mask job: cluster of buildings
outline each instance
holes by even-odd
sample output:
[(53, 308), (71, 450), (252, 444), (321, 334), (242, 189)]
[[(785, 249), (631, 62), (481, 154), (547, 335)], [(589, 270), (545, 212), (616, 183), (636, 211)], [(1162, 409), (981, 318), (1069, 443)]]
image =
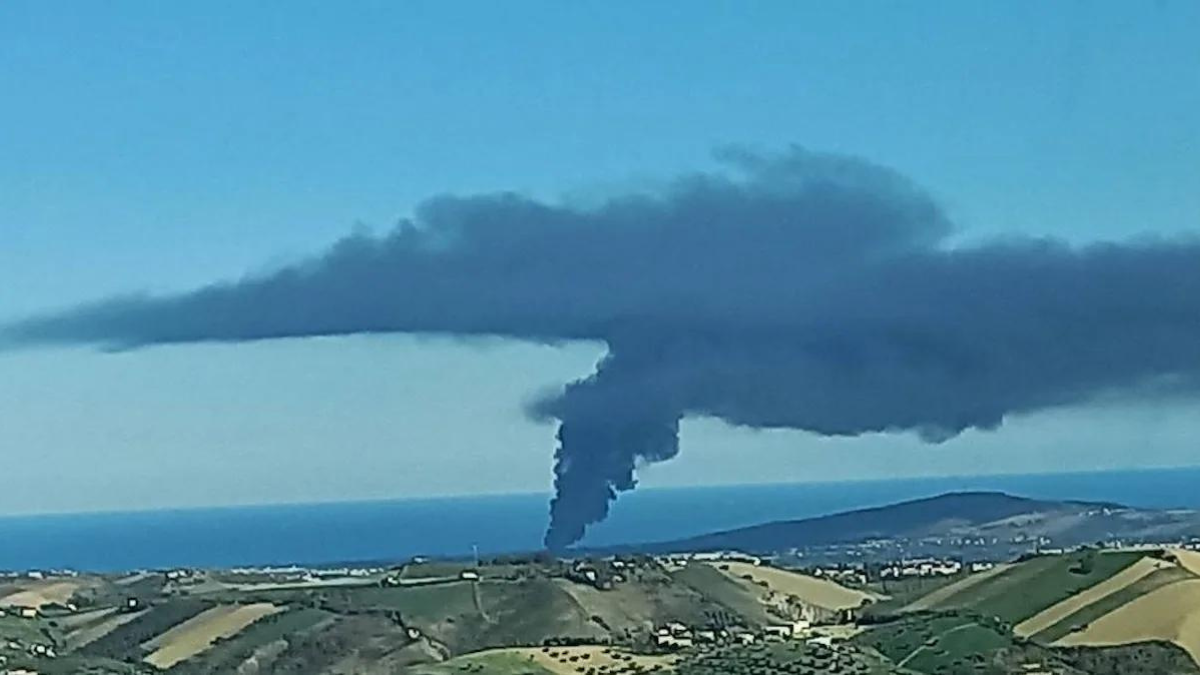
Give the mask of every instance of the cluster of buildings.
[(398, 574), (389, 574), (383, 577), (379, 582), (383, 587), (398, 587), (424, 585), (430, 585), (452, 581), (467, 581), (476, 582), (482, 579), (481, 573), (474, 569), (466, 569), (458, 572), (456, 576), (443, 578), (439, 577), (431, 577), (411, 579), (406, 579)]
[(386, 571), (384, 567), (353, 567), (349, 566), (336, 568), (324, 567), (317, 568), (294, 565), (282, 566), (234, 567), (225, 572), (230, 575), (243, 575), (296, 576), (308, 574), (318, 577), (366, 577)]
[(852, 586), (863, 586), (869, 581), (865, 569), (861, 566), (826, 566), (807, 569), (806, 572), (815, 577), (831, 580), (837, 583)]
[(1200, 541), (1192, 540), (1181, 542), (1130, 542), (1118, 539), (1113, 539), (1100, 542), (1099, 547), (1106, 550), (1147, 551), (1174, 549), (1179, 549), (1195, 551), (1200, 551)]
[[(23, 645), (19, 642), (13, 640), (9, 640), (1, 645), (4, 651), (11, 653), (25, 653), (31, 656), (44, 659), (52, 659), (57, 658), (57, 653), (53, 645), (39, 644)], [(34, 671), (19, 669), (14, 669), (0, 670), (0, 675), (15, 675), (19, 673), (29, 673)], [(8, 664), (8, 656), (0, 653), (0, 669)]]
[[(49, 659), (57, 658), (57, 653), (53, 644), (44, 644), (40, 643), (26, 644), (16, 640), (9, 639), (0, 644), (0, 651), (11, 653), (26, 653), (33, 657)], [(41, 616), (40, 610), (33, 607), (13, 607), (9, 608), (0, 608), (0, 618), (4, 618), (10, 615), (29, 620), (35, 620)], [(8, 660), (7, 656), (0, 654), (0, 667), (5, 666)], [(8, 674), (15, 671), (5, 670), (0, 672)]]
[(15, 607), (11, 608), (0, 608), (0, 618), (4, 618), (8, 616), (10, 612), (15, 616), (25, 619), (37, 619), (40, 615), (39, 609), (35, 607)]
[(672, 622), (656, 629), (654, 636), (654, 644), (661, 649), (676, 650), (690, 648), (698, 645), (727, 644), (753, 645), (761, 641), (778, 641), (802, 639), (809, 643), (819, 643), (832, 648), (832, 640), (825, 636), (813, 636), (812, 625), (807, 619), (765, 626), (759, 632), (741, 628), (693, 628), (679, 622)]
[(736, 551), (715, 551), (711, 552), (678, 553), (655, 556), (655, 561), (669, 569), (684, 567), (693, 562), (740, 562), (755, 565), (761, 565), (763, 561), (762, 557)]
[[(26, 653), (31, 656), (41, 658), (52, 659), (58, 657), (53, 644), (43, 644), (39, 643), (25, 644), (16, 640), (10, 639), (0, 644), (0, 651), (11, 653)], [(0, 608), (0, 618), (6, 618), (12, 616), (27, 620), (35, 620), (41, 617), (41, 612), (37, 607), (23, 606), (6, 606)], [(0, 667), (6, 666), (8, 660), (7, 656), (0, 654)], [(15, 670), (4, 670), (0, 672), (7, 675), (23, 672), (20, 668)], [(68, 611), (77, 611), (73, 604), (69, 606)]]
[(973, 573), (987, 570), (992, 567), (992, 563), (984, 562), (976, 562), (966, 565), (962, 562), (957, 560), (926, 558), (928, 559), (907, 560), (883, 567), (880, 571), (880, 579), (896, 579), (901, 578), (924, 577), (955, 576), (967, 570)]

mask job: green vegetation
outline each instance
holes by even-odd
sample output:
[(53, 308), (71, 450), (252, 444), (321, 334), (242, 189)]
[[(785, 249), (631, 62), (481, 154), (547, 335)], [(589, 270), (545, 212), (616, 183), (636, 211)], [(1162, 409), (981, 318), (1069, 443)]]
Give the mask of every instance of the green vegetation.
[(1200, 673), (1200, 668), (1183, 649), (1173, 644), (1162, 642), (1147, 642), (1132, 645), (1094, 648), (1075, 648), (1055, 650), (1058, 654), (1077, 668), (1091, 675), (1194, 675)]
[(93, 584), (80, 589), (74, 594), (73, 601), (82, 608), (122, 606), (130, 599), (135, 599), (145, 606), (163, 596), (165, 582), (162, 575), (150, 574), (124, 584), (110, 583)]
[[(1013, 637), (1010, 626), (1132, 565), (1145, 554), (1085, 551), (1068, 555), (1032, 557), (969, 585), (955, 586), (934, 611), (898, 613), (899, 608), (957, 579), (892, 579), (884, 590), (895, 598), (866, 613), (858, 635), (850, 625), (821, 630), (848, 637), (831, 647), (799, 640), (733, 645), (729, 635), (779, 622), (789, 611), (786, 595), (768, 593), (707, 563), (669, 568), (650, 558), (610, 560), (484, 564), (480, 582), (458, 580), (459, 563), (423, 563), (411, 578), (429, 580), (412, 586), (380, 583), (299, 585), (289, 588), (225, 585), (205, 575), (203, 595), (180, 595), (151, 575), (120, 587), (102, 576), (87, 580), (92, 610), (33, 620), (8, 616), (0, 619), (0, 638), (16, 640), (23, 647), (4, 650), (9, 666), (25, 666), (48, 675), (153, 675), (161, 672), (142, 662), (148, 641), (217, 604), (273, 603), (285, 610), (264, 618), (168, 669), (171, 675), (304, 673), (542, 675), (752, 675), (883, 674), (998, 675), (1042, 668), (1061, 675), (1180, 673), (1200, 675), (1185, 652), (1170, 645), (1147, 644), (1108, 649), (1054, 649), (1046, 643), (1162, 585), (1187, 576), (1182, 568), (1164, 568), (1079, 610), (1028, 640)], [(700, 645), (652, 656), (655, 629), (678, 621)], [(31, 644), (53, 645), (60, 657), (48, 660), (29, 653)], [(120, 614), (126, 599), (143, 596), (144, 613)], [(112, 632), (72, 652), (72, 647), (101, 632), (95, 626)], [(114, 628), (113, 617), (132, 620)]]
[(913, 614), (876, 626), (852, 639), (854, 643), (872, 648), (890, 660), (897, 663), (904, 661), (939, 636), (973, 623), (970, 617), (954, 612), (924, 613)]
[(552, 581), (544, 579), (533, 579), (521, 582), (503, 582), (478, 584), (481, 613), (474, 605), (451, 616), (442, 613), (442, 620), (405, 614), (405, 621), (415, 625), (455, 653), (471, 652), (494, 647), (519, 646), (538, 646), (549, 640), (564, 642), (597, 642), (609, 639), (609, 631), (591, 618), (571, 597)]
[(42, 619), (24, 619), (10, 613), (4, 617), (0, 618), (0, 645), (8, 641), (15, 641), (24, 645), (35, 644), (49, 644), (54, 645), (59, 643), (57, 632), (48, 622)]
[(531, 659), (508, 653), (484, 653), (486, 654), (464, 656), (444, 664), (420, 666), (413, 669), (413, 675), (457, 675), (466, 674), (489, 675), (554, 675), (554, 672), (541, 666)]
[(35, 670), (42, 675), (147, 675), (158, 672), (151, 667), (100, 657), (92, 657), (77, 655), (72, 655), (62, 658), (24, 663), (24, 667)]
[(985, 626), (974, 623), (968, 623), (947, 631), (931, 639), (930, 643), (922, 646), (901, 662), (904, 666), (920, 672), (931, 673), (949, 672), (960, 673), (973, 671), (987, 672), (987, 655), (1010, 646), (1012, 642), (1010, 637), (994, 626)]
[(720, 571), (706, 564), (691, 564), (671, 574), (673, 579), (684, 584), (698, 593), (717, 602), (732, 611), (750, 626), (759, 626), (771, 623), (772, 619), (761, 602), (753, 595), (747, 591), (745, 586), (736, 582)]
[(679, 675), (811, 675), (826, 674), (867, 675), (902, 672), (897, 669), (851, 645), (842, 645), (837, 649), (795, 642), (719, 648), (701, 651), (682, 660), (674, 671)]
[(866, 614), (876, 616), (890, 615), (920, 598), (967, 577), (968, 573), (964, 572), (959, 574), (931, 577), (918, 576), (897, 578), (871, 582), (866, 585), (865, 589), (888, 597), (867, 606), (862, 611)]
[(185, 598), (179, 598), (155, 606), (138, 618), (117, 628), (105, 636), (82, 648), (81, 652), (89, 656), (137, 660), (141, 657), (141, 645), (151, 639), (214, 606), (211, 602)]
[(1033, 636), (1036, 641), (1049, 644), (1075, 631), (1084, 629), (1092, 622), (1104, 615), (1158, 588), (1193, 576), (1186, 570), (1179, 567), (1172, 567), (1156, 571), (1144, 578), (1124, 588), (1082, 608)]
[[(446, 615), (467, 614), (476, 611), (471, 582), (454, 582), (452, 583), (406, 587), (367, 587), (348, 589), (331, 589), (323, 591), (324, 601), (323, 605), (332, 611), (342, 612), (351, 611), (399, 611), (417, 621), (434, 621)], [(493, 584), (482, 584), (489, 588)]]
[(473, 565), (457, 562), (430, 561), (429, 562), (406, 564), (401, 571), (400, 578), (407, 580), (413, 580), (447, 578), (455, 578), (465, 571), (473, 569)]
[(946, 599), (938, 608), (966, 608), (983, 615), (994, 616), (1013, 624), (1021, 621), (1109, 577), (1145, 556), (1141, 552), (1104, 553), (1089, 550), (1067, 555), (1034, 557)]
[[(409, 641), (396, 624), (382, 616), (338, 616), (318, 623), (309, 629), (291, 635), (264, 654), (256, 654), (257, 671), (265, 673), (321, 673), (347, 658), (357, 656), (365, 663), (375, 663), (403, 649)], [(371, 672), (396, 672), (399, 670), (386, 667)], [(348, 668), (338, 672), (362, 672), (361, 668)], [(230, 671), (217, 670), (222, 673)]]
[(1015, 638), (999, 619), (952, 611), (909, 614), (873, 628), (854, 637), (851, 641), (865, 649), (876, 651), (901, 668), (931, 675), (1004, 675), (1022, 670), (1026, 664), (1041, 664), (1054, 667), (1051, 672), (1072, 673), (1077, 672), (1050, 650), (1037, 644)]
[(219, 641), (199, 659), (192, 659), (175, 665), (170, 672), (182, 675), (214, 675), (236, 671), (239, 664), (254, 656), (257, 651), (277, 641), (286, 641), (312, 628), (320, 622), (336, 615), (324, 611), (310, 608), (299, 608), (268, 616), (254, 623), (233, 638)]

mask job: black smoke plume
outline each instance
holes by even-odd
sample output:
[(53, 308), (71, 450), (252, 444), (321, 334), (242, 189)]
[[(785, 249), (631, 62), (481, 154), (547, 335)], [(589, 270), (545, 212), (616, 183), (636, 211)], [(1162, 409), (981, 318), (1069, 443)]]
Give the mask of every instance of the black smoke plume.
[(679, 423), (684, 416), (714, 416), (735, 425), (800, 429), (831, 436), (909, 430), (939, 441), (969, 428), (994, 429), (1009, 415), (1108, 396), (1167, 391), (1191, 396), (1200, 390), (1200, 245), (1195, 241), (1143, 241), (1074, 247), (1047, 239), (1025, 239), (969, 246), (951, 245), (952, 225), (934, 200), (899, 175), (858, 160), (792, 150), (776, 156), (725, 153), (727, 172), (687, 176), (662, 190), (616, 197), (591, 208), (548, 204), (513, 194), (434, 198), (384, 237), (351, 236), (318, 257), (278, 272), (168, 297), (124, 297), (29, 319), (3, 329), (3, 339), (13, 344), (92, 343), (112, 348), (206, 341), (233, 341), (359, 333), (489, 334), (536, 341), (603, 340), (609, 349), (595, 373), (530, 406), (532, 416), (559, 420), (555, 497), (546, 543), (553, 548), (568, 545), (605, 516), (617, 493), (634, 488), (637, 464), (667, 460), (677, 454)]

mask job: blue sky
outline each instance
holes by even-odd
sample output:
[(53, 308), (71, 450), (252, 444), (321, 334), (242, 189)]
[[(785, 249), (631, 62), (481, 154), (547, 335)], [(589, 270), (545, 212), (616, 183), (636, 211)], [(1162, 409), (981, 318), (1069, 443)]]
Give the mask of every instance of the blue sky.
[[(1194, 2), (728, 3), (472, 3), (130, 2), (61, 4), (11, 1), (0, 4), (0, 309), (0, 321), (117, 292), (177, 290), (276, 266), (318, 250), (358, 226), (384, 230), (428, 195), (513, 189), (548, 198), (575, 198), (712, 166), (711, 149), (732, 142), (770, 150), (788, 143), (862, 156), (900, 170), (936, 194), (970, 239), (1033, 233), (1079, 241), (1198, 232), (1200, 224), (1200, 5)], [(546, 346), (401, 337), (159, 348), (115, 355), (73, 349), (0, 353), (0, 447), (6, 466), (0, 513), (363, 498), (547, 489), (554, 428), (527, 422), (519, 410), (531, 394), (587, 373), (604, 350), (595, 344)], [(932, 447), (903, 435), (829, 441), (794, 432), (751, 432), (704, 420), (686, 423), (682, 458), (645, 472), (645, 485), (670, 485), (1193, 464), (1200, 405), (1181, 403), (1046, 412)]]

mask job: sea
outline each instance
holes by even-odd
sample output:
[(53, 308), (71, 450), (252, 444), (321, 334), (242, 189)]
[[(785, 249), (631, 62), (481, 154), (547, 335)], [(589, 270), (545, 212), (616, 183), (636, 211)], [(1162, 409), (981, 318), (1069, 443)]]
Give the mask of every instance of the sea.
[[(401, 561), (418, 555), (447, 556), (489, 555), (538, 550), (548, 514), (548, 494), (508, 495), (83, 514), (0, 517), (0, 571), (70, 570), (103, 572), (181, 567), (206, 568), (299, 564), (317, 566), (372, 561)], [(986, 490), (1042, 499), (1101, 501), (1148, 508), (1200, 508), (1200, 468), (989, 476), (970, 476), (798, 484), (642, 489), (621, 496), (608, 520), (592, 529), (583, 543), (588, 546), (661, 541), (776, 520), (797, 519), (957, 491)]]

